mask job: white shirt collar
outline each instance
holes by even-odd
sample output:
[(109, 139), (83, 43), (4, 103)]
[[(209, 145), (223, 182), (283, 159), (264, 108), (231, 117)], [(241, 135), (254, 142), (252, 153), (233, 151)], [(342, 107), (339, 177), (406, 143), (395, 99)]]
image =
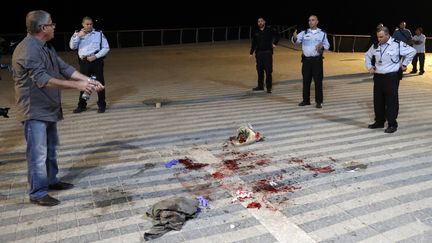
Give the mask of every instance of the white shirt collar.
[(308, 31), (309, 32), (313, 34), (315, 34), (320, 31), (320, 28), (317, 28), (313, 30), (309, 28)]

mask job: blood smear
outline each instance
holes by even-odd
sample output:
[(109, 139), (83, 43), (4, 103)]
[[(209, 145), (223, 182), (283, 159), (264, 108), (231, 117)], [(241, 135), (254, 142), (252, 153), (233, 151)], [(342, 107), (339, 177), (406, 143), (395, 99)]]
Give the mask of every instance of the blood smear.
[(256, 208), (260, 209), (262, 207), (260, 203), (256, 202), (252, 202), (248, 204), (247, 207), (248, 208)]
[(224, 178), (224, 174), (218, 171), (216, 173), (215, 171), (212, 175), (213, 178), (216, 179), (223, 179)]
[(187, 169), (192, 170), (197, 170), (202, 168), (206, 166), (208, 166), (208, 164), (200, 163), (194, 163), (191, 159), (187, 158), (183, 159), (179, 159), (179, 162), (183, 164)]

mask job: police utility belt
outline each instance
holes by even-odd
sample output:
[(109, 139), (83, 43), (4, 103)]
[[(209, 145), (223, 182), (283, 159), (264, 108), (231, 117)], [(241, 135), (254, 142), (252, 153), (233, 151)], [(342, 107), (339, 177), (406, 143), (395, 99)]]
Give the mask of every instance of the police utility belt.
[(303, 55), (302, 54), (302, 58), (307, 59), (313, 59), (322, 58), (323, 56), (322, 55), (314, 56), (308, 56), (310, 57)]
[(303, 62), (307, 60), (311, 60), (309, 61), (315, 60), (319, 60), (324, 58), (323, 55), (312, 56), (308, 56), (310, 57), (304, 55), (303, 53), (301, 56), (301, 62)]
[(84, 55), (86, 56), (78, 57), (82, 60), (87, 60), (87, 57), (97, 54), (99, 51), (100, 50), (96, 51), (93, 53), (89, 55)]
[(391, 76), (400, 75), (400, 70), (398, 71), (386, 73), (374, 73), (374, 75), (382, 77), (387, 77)]

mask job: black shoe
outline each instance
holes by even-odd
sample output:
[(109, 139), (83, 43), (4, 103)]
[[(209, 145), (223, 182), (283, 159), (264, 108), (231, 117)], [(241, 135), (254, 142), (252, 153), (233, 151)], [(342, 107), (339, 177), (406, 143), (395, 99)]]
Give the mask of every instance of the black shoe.
[(302, 106), (311, 105), (311, 104), (312, 103), (303, 101), (299, 103), (298, 106)]
[(387, 133), (393, 133), (397, 131), (397, 127), (395, 126), (388, 126), (385, 130), (384, 132)]
[(424, 71), (421, 71), (420, 70), (419, 75), (423, 75), (424, 73)]
[(272, 93), (272, 90), (271, 89), (267, 89), (267, 93)]
[(100, 113), (104, 113), (106, 109), (106, 107), (99, 107), (97, 112)]
[(80, 113), (85, 111), (88, 109), (85, 107), (78, 107), (72, 111), (74, 112), (72, 113)]
[(316, 108), (320, 109), (321, 107), (322, 109), (322, 104), (320, 103), (316, 103)]
[(375, 122), (375, 123), (368, 125), (369, 130), (370, 129), (383, 128), (384, 128), (384, 124), (382, 123)]
[(36, 204), (43, 206), (54, 206), (60, 204), (60, 201), (48, 195), (45, 196), (41, 198), (37, 199), (34, 200), (30, 199), (30, 202)]
[(412, 70), (410, 73), (410, 74), (414, 74), (418, 72), (416, 70)]
[(262, 87), (256, 87), (251, 90), (255, 91), (262, 91), (265, 89)]
[(52, 190), (66, 190), (70, 189), (74, 187), (74, 185), (69, 183), (64, 182), (60, 182), (60, 180), (58, 183), (51, 185), (50, 184), (48, 188)]

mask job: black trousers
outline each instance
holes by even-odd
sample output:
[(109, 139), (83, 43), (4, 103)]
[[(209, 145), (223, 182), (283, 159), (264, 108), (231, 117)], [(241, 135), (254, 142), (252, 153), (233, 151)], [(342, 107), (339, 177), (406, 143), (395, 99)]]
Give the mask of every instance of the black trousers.
[(417, 72), (417, 63), (419, 60), (420, 64), (420, 72), (424, 72), (425, 55), (425, 53), (417, 53), (414, 57), (412, 61), (413, 69), (413, 71)]
[[(104, 76), (104, 60), (100, 58), (92, 62), (90, 62), (86, 60), (79, 60), (80, 68), (80, 72), (88, 76), (94, 75), (99, 82), (103, 85), (105, 85)], [(104, 89), (96, 94), (98, 94), (98, 101), (97, 103), (99, 107), (101, 107), (105, 108), (106, 106), (106, 102), (105, 89)], [(79, 98), (78, 106), (84, 108), (87, 106), (87, 101), (81, 98), (83, 93), (81, 90)]]
[(264, 86), (264, 73), (265, 71), (266, 79), (266, 84), (267, 90), (271, 90), (272, 88), (272, 76), (273, 64), (272, 51), (261, 51), (256, 53), (256, 66), (258, 77), (258, 87), (263, 88)]
[(383, 124), (387, 119), (388, 123), (388, 126), (393, 126), (397, 127), (398, 125), (396, 120), (398, 115), (399, 109), (398, 91), (399, 81), (399, 76), (397, 72), (385, 74), (374, 74), (374, 84), (373, 95), (375, 118), (375, 122)]
[(310, 102), (310, 89), (311, 83), (313, 78), (315, 85), (315, 99), (316, 103), (323, 103), (323, 60), (321, 56), (313, 57), (308, 57), (302, 56), (302, 63), (303, 63), (302, 67), (303, 85), (303, 102)]

